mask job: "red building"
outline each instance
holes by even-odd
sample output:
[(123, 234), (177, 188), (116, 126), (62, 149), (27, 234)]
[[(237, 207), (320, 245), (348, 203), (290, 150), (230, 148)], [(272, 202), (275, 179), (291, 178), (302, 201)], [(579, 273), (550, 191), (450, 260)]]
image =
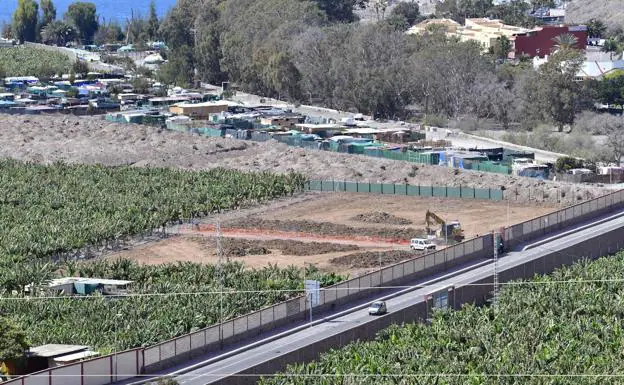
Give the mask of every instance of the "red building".
[(577, 39), (577, 43), (575, 47), (578, 49), (585, 49), (587, 45), (587, 27), (583, 25), (577, 26), (544, 26), (525, 33), (520, 33), (515, 35), (515, 57), (519, 57), (526, 54), (530, 57), (544, 57), (552, 53), (556, 44), (553, 39), (558, 36), (564, 34), (573, 34)]

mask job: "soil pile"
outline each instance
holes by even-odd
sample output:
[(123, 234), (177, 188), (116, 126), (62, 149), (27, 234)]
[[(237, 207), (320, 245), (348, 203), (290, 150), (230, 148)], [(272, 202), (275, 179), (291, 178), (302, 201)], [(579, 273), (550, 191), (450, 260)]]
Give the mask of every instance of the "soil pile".
[(380, 224), (397, 225), (409, 225), (413, 223), (413, 222), (407, 219), (399, 217), (389, 213), (376, 211), (377, 212), (372, 212), (361, 214), (355, 216), (350, 220), (363, 222), (368, 223)]
[(344, 256), (333, 258), (329, 261), (332, 264), (338, 266), (352, 268), (371, 268), (380, 266), (380, 259), (382, 267), (415, 258), (425, 253), (417, 251), (410, 251), (396, 250), (394, 251), (372, 252), (365, 252), (355, 253)]
[[(321, 242), (304, 242), (289, 240), (280, 240), (278, 239), (265, 241), (234, 238), (222, 238), (220, 242), (223, 257), (235, 258), (253, 255), (258, 256), (271, 254), (276, 250), (280, 252), (284, 255), (299, 256), (303, 256), (318, 255), (330, 253), (355, 251), (361, 249), (355, 245), (336, 244)], [(216, 248), (218, 242), (213, 238), (195, 237), (194, 240), (202, 245), (203, 248)]]
[(505, 196), (520, 202), (557, 202), (560, 198), (563, 204), (577, 203), (606, 193), (606, 189), (598, 187), (546, 181), (500, 174), (460, 170), (437, 166), (419, 165), (417, 170), (412, 163), (364, 156), (302, 149), (271, 141), (259, 143), (219, 138), (211, 138), (138, 125), (110, 123), (99, 117), (78, 117), (63, 115), (12, 115), (0, 114), (0, 156), (48, 164), (58, 162), (112, 165), (130, 165), (140, 167), (171, 167), (183, 169), (205, 169), (219, 167), (231, 168), (247, 171), (299, 172), (313, 179), (420, 185), (506, 189)]
[(347, 237), (359, 236), (406, 240), (424, 236), (424, 230), (411, 228), (358, 228), (340, 224), (325, 222), (316, 222), (304, 220), (267, 220), (259, 218), (247, 218), (230, 221), (224, 225), (229, 228), (267, 230), (312, 234)]

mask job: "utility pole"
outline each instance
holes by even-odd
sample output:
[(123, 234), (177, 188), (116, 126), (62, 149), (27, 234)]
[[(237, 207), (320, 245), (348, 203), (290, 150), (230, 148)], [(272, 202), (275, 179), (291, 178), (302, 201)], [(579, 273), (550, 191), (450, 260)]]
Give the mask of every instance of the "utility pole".
[(494, 257), (494, 262), (493, 285), (493, 300), (492, 305), (494, 308), (497, 306), (498, 298), (499, 285), (498, 268), (498, 239), (499, 235), (498, 231), (493, 233)]
[(115, 381), (117, 381), (118, 375), (118, 359), (117, 355), (118, 351), (117, 346), (117, 342), (118, 336), (117, 338), (118, 330), (118, 320), (120, 320), (123, 315), (121, 313), (117, 313), (114, 320), (115, 324), (115, 336), (114, 357), (114, 363)]
[(216, 250), (218, 258), (219, 285), (219, 338), (221, 349), (223, 348), (223, 284), (223, 275), (221, 238), (220, 227), (220, 223), (217, 218), (216, 227)]

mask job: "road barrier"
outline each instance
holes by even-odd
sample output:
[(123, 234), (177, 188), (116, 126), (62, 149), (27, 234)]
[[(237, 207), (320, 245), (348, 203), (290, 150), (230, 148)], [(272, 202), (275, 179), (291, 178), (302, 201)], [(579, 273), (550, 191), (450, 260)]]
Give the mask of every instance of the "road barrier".
[[(294, 322), (305, 320), (309, 309), (305, 297), (301, 296), (231, 320), (142, 349), (131, 350), (117, 354), (119, 362), (125, 361), (124, 371), (117, 370), (128, 377), (138, 374), (152, 373), (207, 353), (217, 352), (230, 344), (271, 331)], [(445, 271), (460, 264), (493, 256), (493, 237), (491, 233), (447, 248), (411, 259), (321, 290), (320, 301), (316, 311), (323, 311), (368, 296), (382, 290), (369, 288), (404, 284), (429, 275)], [(528, 241), (619, 209), (624, 208), (624, 189), (530, 220), (505, 228), (503, 232), (506, 245), (511, 248)], [(47, 370), (5, 382), (12, 385), (65, 384), (78, 384), (101, 385), (109, 383), (114, 375), (113, 354), (80, 363)], [(591, 241), (584, 249), (571, 250), (571, 255), (593, 257), (615, 250), (592, 246)], [(534, 273), (549, 272), (560, 260), (556, 259), (539, 268), (534, 267)], [(485, 286), (479, 289), (486, 295), (492, 288)], [(66, 373), (76, 374), (76, 381), (71, 377), (65, 377)], [(503, 276), (508, 279), (522, 275)], [(342, 339), (347, 341), (353, 336)]]

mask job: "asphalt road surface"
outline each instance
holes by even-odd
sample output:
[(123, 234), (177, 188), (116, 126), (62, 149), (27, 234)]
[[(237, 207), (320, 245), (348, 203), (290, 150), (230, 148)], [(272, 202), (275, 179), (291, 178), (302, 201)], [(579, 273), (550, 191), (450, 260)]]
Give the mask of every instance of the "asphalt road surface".
[[(344, 331), (364, 325), (372, 321), (373, 317), (369, 316), (366, 309), (357, 308), (352, 311), (347, 311), (344, 315), (334, 318), (267, 343), (186, 373), (178, 375), (176, 379), (180, 384), (189, 385), (207, 385), (236, 374), (254, 366)], [(537, 259), (543, 256), (566, 248), (614, 229), (624, 227), (624, 217), (618, 217), (585, 229), (566, 235), (561, 238), (550, 240), (526, 251), (517, 251), (511, 252), (499, 259), (498, 270), (502, 271), (512, 268), (529, 260)], [(397, 311), (412, 305), (417, 301), (421, 301), (424, 296), (451, 286), (459, 287), (493, 275), (494, 262), (488, 261), (475, 268), (464, 268), (458, 272), (450, 273), (415, 284), (426, 287), (412, 290), (387, 301), (389, 312)]]

